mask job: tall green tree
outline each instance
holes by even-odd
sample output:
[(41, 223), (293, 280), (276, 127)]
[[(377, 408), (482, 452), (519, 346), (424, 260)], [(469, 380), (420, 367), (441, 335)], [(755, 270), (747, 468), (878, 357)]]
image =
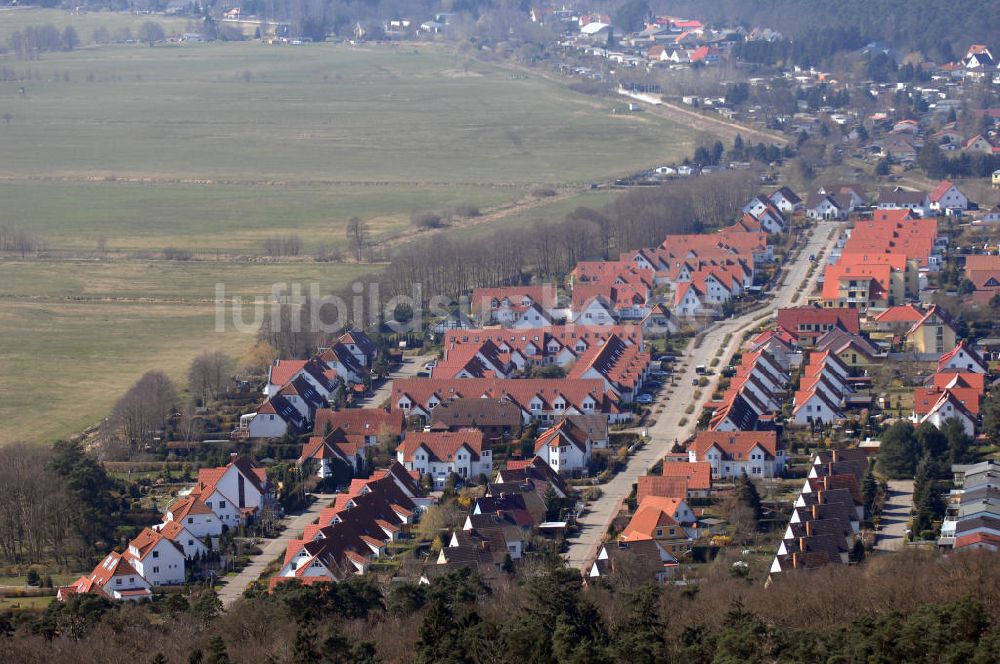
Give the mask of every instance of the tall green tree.
[(760, 495), (755, 485), (744, 471), (737, 480), (735, 489), (737, 499), (752, 510), (756, 519), (759, 520), (762, 515), (762, 508)]
[(645, 26), (646, 20), (650, 13), (650, 9), (647, 0), (626, 0), (613, 15), (612, 19), (615, 26), (620, 28), (626, 32), (634, 32), (641, 31)]
[(874, 473), (874, 464), (869, 464), (864, 476), (862, 484), (862, 494), (866, 513), (869, 517), (873, 515), (879, 489), (877, 480)]
[(878, 460), (879, 467), (883, 474), (891, 479), (905, 479), (912, 478), (916, 467), (918, 446), (913, 425), (907, 421), (900, 421), (893, 424), (882, 434)]

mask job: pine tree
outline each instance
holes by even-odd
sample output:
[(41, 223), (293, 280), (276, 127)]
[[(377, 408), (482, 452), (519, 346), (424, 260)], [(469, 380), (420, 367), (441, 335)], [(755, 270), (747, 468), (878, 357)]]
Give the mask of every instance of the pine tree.
[(874, 473), (874, 465), (870, 463), (864, 476), (862, 486), (862, 492), (865, 509), (870, 518), (873, 514), (878, 492), (878, 483)]
[(216, 636), (209, 642), (208, 651), (205, 660), (205, 664), (230, 664), (230, 660), (225, 643), (221, 636)]
[(762, 515), (761, 499), (756, 487), (748, 475), (744, 471), (736, 482), (736, 495), (738, 500), (753, 510), (756, 519), (759, 520)]

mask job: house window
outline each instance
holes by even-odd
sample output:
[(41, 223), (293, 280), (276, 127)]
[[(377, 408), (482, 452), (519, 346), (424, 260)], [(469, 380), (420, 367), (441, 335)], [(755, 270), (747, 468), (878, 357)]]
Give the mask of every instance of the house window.
[(225, 509), (226, 507), (226, 502), (224, 501), (220, 501), (219, 504), (220, 509)]
[(153, 569), (153, 573), (159, 573), (159, 568), (158, 566), (154, 566)]
[(663, 530), (659, 528), (656, 531), (656, 536), (658, 537), (662, 537), (663, 535)]
[(153, 551), (153, 558), (158, 558), (159, 556), (159, 552), (157, 551)]
[(188, 524), (193, 524), (194, 522), (193, 518), (191, 517), (189, 517), (187, 521), (188, 521)]
[(116, 578), (116, 585), (121, 585), (122, 583), (122, 579), (120, 578)]

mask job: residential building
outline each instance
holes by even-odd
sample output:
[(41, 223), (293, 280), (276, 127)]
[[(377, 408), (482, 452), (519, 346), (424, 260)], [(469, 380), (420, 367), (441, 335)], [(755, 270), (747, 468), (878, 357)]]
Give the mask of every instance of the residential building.
[(64, 601), (77, 594), (93, 593), (114, 600), (133, 601), (151, 599), (151, 584), (139, 574), (127, 559), (121, 554), (111, 551), (94, 569), (89, 576), (82, 576), (70, 585), (59, 589), (57, 596), (59, 600)]
[(130, 542), (123, 556), (139, 575), (153, 586), (181, 584), (185, 581), (185, 554), (181, 545), (152, 528), (146, 528)]
[(779, 445), (776, 431), (745, 431), (723, 432), (703, 431), (698, 433), (688, 448), (689, 462), (707, 462), (711, 469), (712, 479), (730, 479), (745, 474), (753, 478), (782, 476), (786, 461), (785, 449)]
[(470, 429), (454, 432), (438, 432), (428, 431), (411, 433), (397, 448), (397, 460), (409, 471), (414, 471), (431, 477), (436, 487), (443, 487), (449, 475), (454, 474), (465, 481), (483, 475), (489, 475), (492, 471), (492, 452), (484, 443), (483, 432)]

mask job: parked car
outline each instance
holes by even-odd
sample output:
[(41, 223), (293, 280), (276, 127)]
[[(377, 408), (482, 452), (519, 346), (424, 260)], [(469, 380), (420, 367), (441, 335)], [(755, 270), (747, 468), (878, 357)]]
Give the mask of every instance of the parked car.
[(651, 404), (653, 401), (653, 396), (650, 394), (641, 394), (636, 399), (637, 403), (644, 404)]

